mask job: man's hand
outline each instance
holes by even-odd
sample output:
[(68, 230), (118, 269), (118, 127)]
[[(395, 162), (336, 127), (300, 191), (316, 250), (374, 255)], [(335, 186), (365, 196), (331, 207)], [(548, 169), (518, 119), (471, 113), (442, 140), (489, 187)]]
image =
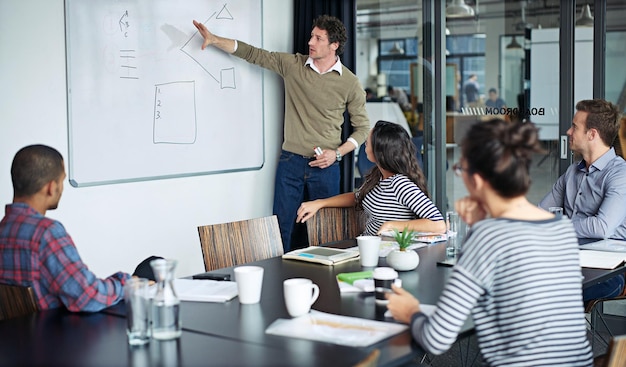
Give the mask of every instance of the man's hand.
[(192, 21), (194, 25), (202, 36), (204, 40), (204, 41), (201, 48), (203, 50), (209, 45), (213, 44), (216, 41), (212, 40), (214, 39), (214, 35), (207, 29), (205, 25), (195, 20)]
[(316, 155), (316, 159), (310, 162), (309, 166), (323, 169), (328, 167), (335, 163), (337, 156), (336, 157), (336, 152), (332, 150), (323, 150), (322, 154), (318, 155)]

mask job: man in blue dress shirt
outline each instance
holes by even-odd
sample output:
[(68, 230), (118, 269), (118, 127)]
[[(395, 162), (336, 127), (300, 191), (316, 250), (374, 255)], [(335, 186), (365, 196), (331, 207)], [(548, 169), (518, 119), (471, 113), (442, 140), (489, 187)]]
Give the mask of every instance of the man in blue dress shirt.
[[(564, 212), (572, 221), (579, 238), (610, 239), (626, 240), (626, 163), (622, 157), (617, 156), (612, 146), (619, 129), (619, 112), (616, 106), (604, 100), (596, 99), (578, 101), (572, 124), (568, 131), (570, 149), (582, 156), (582, 160), (571, 165), (563, 175), (558, 178), (551, 191), (540, 201), (539, 206), (545, 209), (552, 207), (562, 207)], [(620, 275), (586, 289), (583, 293), (583, 301), (618, 296), (624, 289), (624, 276)]]

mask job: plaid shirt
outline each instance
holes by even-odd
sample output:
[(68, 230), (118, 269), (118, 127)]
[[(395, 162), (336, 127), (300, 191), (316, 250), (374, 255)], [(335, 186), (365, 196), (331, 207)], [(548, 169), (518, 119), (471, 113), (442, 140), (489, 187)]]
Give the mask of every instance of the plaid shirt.
[(82, 261), (72, 240), (61, 223), (44, 216), (25, 203), (6, 204), (5, 216), (0, 223), (0, 282), (33, 287), (40, 311), (64, 306), (71, 311), (97, 312), (120, 301), (123, 297), (123, 284), (131, 275), (119, 272), (105, 279), (98, 279)]

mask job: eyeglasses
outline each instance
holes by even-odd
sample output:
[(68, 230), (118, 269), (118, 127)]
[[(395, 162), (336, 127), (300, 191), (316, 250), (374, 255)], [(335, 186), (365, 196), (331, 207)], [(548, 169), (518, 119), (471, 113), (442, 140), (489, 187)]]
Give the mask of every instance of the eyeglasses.
[(462, 167), (460, 162), (458, 162), (454, 164), (452, 168), (455, 175), (460, 177), (461, 176), (462, 176), (463, 171), (467, 171), (467, 169), (465, 169)]

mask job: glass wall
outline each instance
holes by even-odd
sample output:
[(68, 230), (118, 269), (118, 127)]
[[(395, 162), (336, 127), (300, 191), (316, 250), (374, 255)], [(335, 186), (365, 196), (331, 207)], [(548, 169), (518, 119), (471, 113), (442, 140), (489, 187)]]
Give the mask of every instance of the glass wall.
[[(624, 66), (624, 60), (626, 60), (626, 42), (623, 41), (626, 36), (626, 0), (607, 0), (606, 35), (605, 76), (605, 98), (618, 106), (621, 112), (626, 115), (626, 69)], [(615, 143), (616, 148), (623, 157), (626, 156), (626, 116), (621, 119), (621, 126), (618, 138)]]
[[(528, 197), (536, 204), (550, 189), (565, 164), (571, 161), (567, 139), (563, 140), (564, 133), (570, 125), (576, 101), (593, 97), (593, 26), (576, 25), (574, 35), (574, 67), (571, 71), (574, 94), (570, 111), (560, 112), (561, 71), (560, 52), (561, 1), (507, 1), (465, 2), (473, 9), (473, 15), (446, 14), (442, 28), (442, 36), (425, 39), (434, 29), (422, 26), (431, 23), (433, 18), (423, 15), (424, 9), (433, 9), (436, 0), (357, 0), (357, 74), (364, 86), (376, 91), (380, 102), (368, 102), (368, 112), (372, 109), (371, 119), (385, 119), (406, 125), (414, 136), (424, 136), (423, 159), (431, 193), (444, 197), (437, 200), (442, 211), (450, 210), (455, 200), (467, 194), (462, 182), (450, 169), (460, 156), (459, 144), (465, 131), (473, 124), (496, 117), (512, 121), (525, 120), (538, 125), (546, 153), (536, 155), (531, 170), (533, 181)], [(605, 97), (626, 109), (626, 69), (622, 67), (626, 52), (626, 43), (622, 42), (626, 27), (626, 0), (607, 0), (606, 67)], [(388, 99), (386, 86), (392, 83), (406, 91), (412, 103), (413, 110), (403, 114), (379, 113), (381, 103)], [(434, 96), (430, 81), (437, 67), (445, 68), (442, 78), (443, 97)], [(440, 119), (424, 118), (424, 108), (430, 104), (443, 112)], [(428, 56), (436, 54), (437, 39), (444, 39), (443, 61)], [(579, 1), (573, 10), (572, 24), (580, 17), (584, 3)], [(435, 144), (445, 140), (445, 153), (436, 153)], [(446, 173), (436, 181), (434, 171)], [(590, 0), (592, 14), (598, 17)]]

